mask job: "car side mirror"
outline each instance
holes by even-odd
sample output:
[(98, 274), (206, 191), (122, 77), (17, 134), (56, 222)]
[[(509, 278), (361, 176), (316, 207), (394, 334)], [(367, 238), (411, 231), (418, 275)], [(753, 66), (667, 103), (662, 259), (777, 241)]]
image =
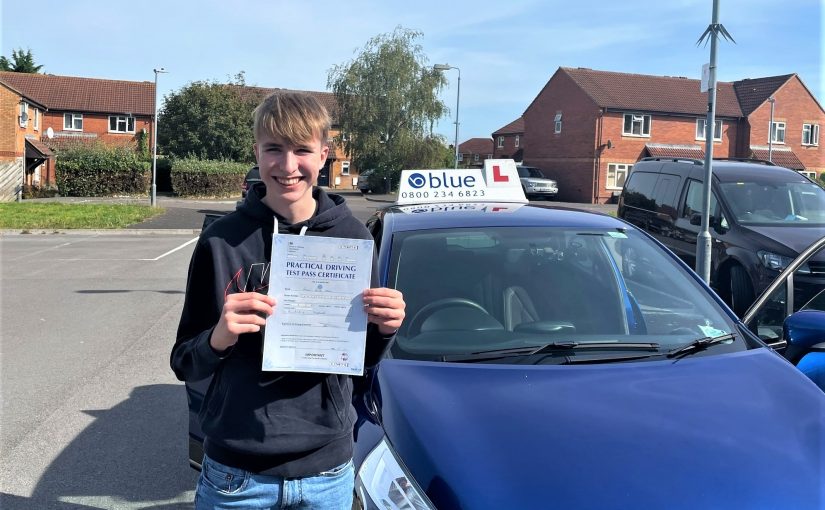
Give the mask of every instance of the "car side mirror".
[(701, 214), (699, 213), (693, 213), (690, 217), (690, 224), (696, 226), (701, 226)]
[(821, 388), (825, 392), (825, 311), (813, 310), (801, 310), (786, 318), (783, 324), (783, 336), (789, 345), (783, 354), (790, 361), (801, 371)]

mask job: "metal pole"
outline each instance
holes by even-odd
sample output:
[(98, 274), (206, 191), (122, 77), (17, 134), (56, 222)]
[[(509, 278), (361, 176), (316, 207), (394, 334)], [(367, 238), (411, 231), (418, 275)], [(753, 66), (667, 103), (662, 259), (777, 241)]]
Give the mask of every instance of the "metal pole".
[(706, 143), (704, 168), (705, 172), (703, 191), (703, 208), (701, 216), (701, 227), (697, 241), (697, 254), (696, 272), (706, 283), (710, 284), (711, 262), (711, 250), (712, 240), (709, 231), (712, 175), (713, 142), (715, 127), (716, 89), (716, 59), (719, 18), (719, 0), (714, 0), (713, 5), (712, 23), (710, 31), (710, 42), (711, 48), (709, 68), (708, 112), (706, 120), (705, 133)]
[(157, 120), (158, 112), (157, 89), (158, 73), (166, 73), (165, 68), (161, 67), (160, 69), (153, 69), (155, 77), (154, 83), (155, 87), (154, 92), (154, 107), (153, 130), (153, 151), (152, 174), (151, 189), (150, 206), (155, 207), (157, 206), (156, 190), (156, 174), (157, 152)]
[(773, 134), (774, 114), (775, 98), (771, 96), (768, 100), (770, 104), (770, 116), (768, 138), (768, 161), (772, 163), (772, 144)]
[(458, 71), (457, 92), (456, 109), (455, 132), (455, 136), (454, 147), (455, 151), (454, 162), (454, 168), (458, 169), (459, 155), (459, 149), (458, 145), (459, 137), (459, 112), (460, 90), (460, 69), (456, 67), (454, 68)]

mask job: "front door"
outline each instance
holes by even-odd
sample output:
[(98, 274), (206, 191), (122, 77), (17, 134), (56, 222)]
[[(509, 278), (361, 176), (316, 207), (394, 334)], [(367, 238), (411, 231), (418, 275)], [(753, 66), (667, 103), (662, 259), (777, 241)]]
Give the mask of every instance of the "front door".
[(321, 169), (319, 173), (317, 185), (324, 187), (329, 187), (330, 177), (330, 170), (332, 163), (333, 159), (327, 159), (325, 164), (323, 168)]

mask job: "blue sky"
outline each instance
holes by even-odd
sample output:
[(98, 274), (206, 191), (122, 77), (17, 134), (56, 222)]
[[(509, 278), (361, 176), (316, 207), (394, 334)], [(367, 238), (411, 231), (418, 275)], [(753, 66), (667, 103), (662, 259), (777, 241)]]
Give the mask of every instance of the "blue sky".
[[(398, 25), (423, 32), (422, 46), (430, 64), (445, 63), (461, 68), (460, 111), (460, 142), (472, 137), (489, 137), (492, 132), (518, 118), (560, 66), (645, 74), (699, 78), (702, 65), (709, 60), (709, 46), (695, 44), (712, 19), (712, 0), (635, 0), (620, 2), (585, 0), (432, 1), (358, 0), (351, 1), (181, 0), (126, 2), (103, 0), (0, 0), (0, 53), (8, 57), (15, 48), (30, 48), (46, 73), (128, 80), (154, 80), (153, 68), (164, 67), (170, 72), (159, 76), (158, 92), (162, 96), (195, 80), (226, 80), (244, 70), (248, 85), (324, 91), (331, 67), (351, 60), (372, 35), (390, 32)], [(797, 73), (822, 105), (825, 94), (823, 63), (823, 0), (720, 0), (720, 20), (737, 42), (719, 41), (717, 78), (722, 81)], [(457, 72), (448, 71), (450, 85), (440, 93), (450, 110), (450, 117), (440, 120), (436, 130), (453, 142)]]

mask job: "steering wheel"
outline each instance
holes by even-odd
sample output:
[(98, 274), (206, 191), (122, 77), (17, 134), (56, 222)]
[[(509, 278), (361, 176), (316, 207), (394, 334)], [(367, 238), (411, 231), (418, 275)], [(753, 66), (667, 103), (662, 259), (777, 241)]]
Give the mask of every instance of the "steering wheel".
[(414, 315), (410, 321), (407, 333), (408, 336), (414, 336), (420, 333), (421, 328), (426, 319), (439, 310), (452, 307), (467, 307), (476, 309), (486, 314), (489, 314), (483, 306), (471, 300), (464, 298), (452, 297), (450, 298), (445, 298), (434, 301), (424, 306)]

